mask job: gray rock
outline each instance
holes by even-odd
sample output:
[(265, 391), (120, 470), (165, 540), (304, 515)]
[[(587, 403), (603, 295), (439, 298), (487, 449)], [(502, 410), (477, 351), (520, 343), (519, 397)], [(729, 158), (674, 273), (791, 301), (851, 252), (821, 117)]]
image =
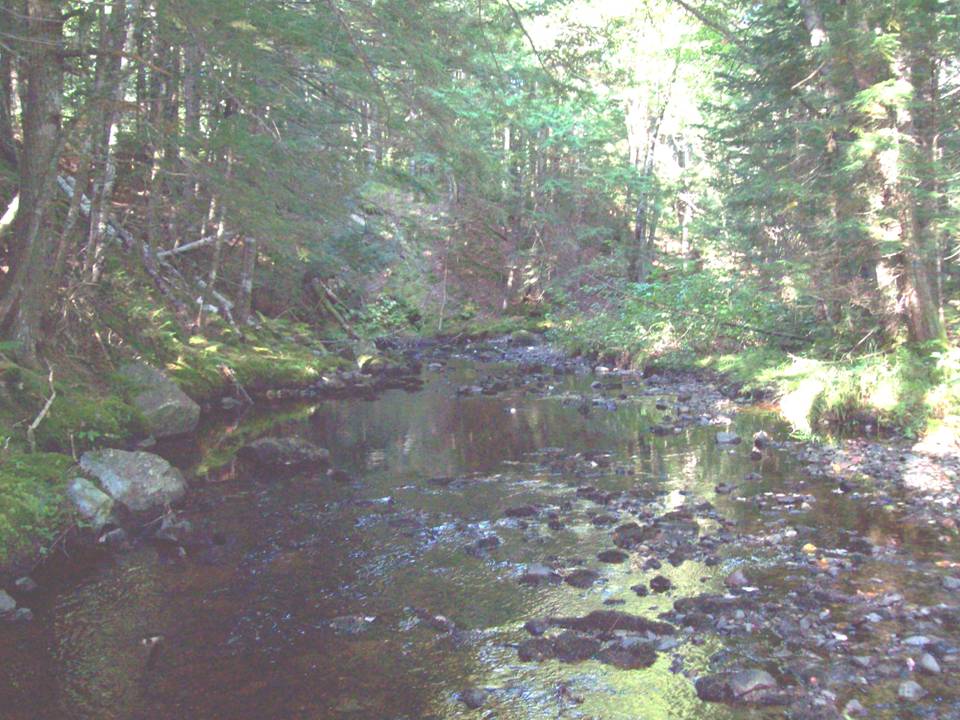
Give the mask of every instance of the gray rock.
[(945, 589), (952, 591), (960, 590), (960, 579), (952, 576), (944, 576), (942, 579), (942, 583)]
[(774, 690), (778, 688), (777, 682), (768, 672), (757, 669), (751, 669), (733, 673), (729, 679), (729, 684), (732, 694), (735, 699), (740, 699), (763, 690)]
[(921, 672), (928, 674), (939, 674), (942, 672), (940, 664), (932, 654), (928, 653), (924, 653), (917, 662), (917, 666)]
[(159, 456), (142, 451), (132, 452), (113, 449), (87, 452), (81, 457), (80, 466), (83, 471), (97, 479), (100, 485), (112, 499), (134, 512), (141, 512), (159, 508), (182, 499), (186, 492), (186, 484), (180, 472)]
[(137, 362), (126, 365), (120, 369), (120, 375), (134, 387), (132, 401), (142, 415), (147, 428), (151, 434), (158, 438), (180, 435), (192, 432), (196, 428), (200, 413), (200, 406), (190, 398), (168, 377), (160, 371), (146, 364)]
[(550, 567), (540, 564), (532, 564), (527, 566), (520, 578), (520, 582), (527, 585), (559, 584), (562, 581), (562, 577)]
[(264, 467), (281, 468), (294, 470), (308, 467), (325, 468), (330, 464), (330, 454), (328, 450), (316, 446), (305, 440), (293, 437), (285, 438), (268, 437), (259, 439), (244, 446), (241, 450), (241, 456), (253, 460)]
[(926, 695), (926, 691), (919, 684), (912, 680), (908, 680), (900, 684), (898, 691), (898, 697), (902, 700), (908, 701), (917, 700)]
[(68, 488), (67, 495), (82, 518), (97, 530), (101, 528), (109, 521), (114, 505), (114, 500), (89, 480), (79, 477), (74, 479)]
[(741, 443), (741, 438), (736, 433), (728, 432), (716, 432), (716, 440), (717, 444), (727, 444), (731, 445)]
[(4, 615), (12, 613), (16, 610), (17, 606), (16, 602), (9, 594), (2, 590), (0, 590), (0, 615)]
[(34, 616), (32, 611), (28, 608), (24, 607), (20, 607), (16, 609), (11, 618), (12, 622), (27, 622), (32, 621)]
[(486, 703), (489, 695), (489, 691), (482, 688), (471, 688), (460, 693), (460, 699), (469, 709), (478, 709)]

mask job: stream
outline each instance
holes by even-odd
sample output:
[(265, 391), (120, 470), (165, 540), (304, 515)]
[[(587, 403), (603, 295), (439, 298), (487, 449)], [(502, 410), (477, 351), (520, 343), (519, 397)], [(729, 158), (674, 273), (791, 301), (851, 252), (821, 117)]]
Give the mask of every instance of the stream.
[[(806, 476), (794, 454), (774, 448), (751, 460), (751, 438), (759, 429), (782, 441), (788, 432), (772, 412), (728, 401), (695, 380), (646, 380), (634, 375), (521, 371), (494, 354), (468, 357), (453, 352), (424, 370), (422, 391), (390, 390), (375, 399), (329, 400), (310, 406), (258, 408), (241, 421), (214, 420), (194, 442), (159, 449), (196, 481), (182, 515), (216, 532), (217, 542), (197, 552), (175, 552), (141, 540), (36, 597), (32, 622), (0, 627), (0, 718), (7, 720), (309, 719), (562, 718), (721, 720), (727, 718), (832, 717), (855, 699), (871, 718), (958, 717), (957, 612), (930, 566), (953, 567), (959, 554), (926, 525), (900, 522), (895, 503), (860, 497)], [(296, 435), (328, 449), (345, 482), (311, 471), (285, 478), (233, 463), (218, 468), (223, 442), (247, 429), (254, 434)], [(695, 679), (742, 667), (768, 672), (777, 685), (724, 703), (700, 700)], [(599, 630), (548, 619), (583, 618), (596, 610), (669, 622), (671, 630), (624, 632), (612, 625)], [(911, 677), (922, 686), (924, 697), (905, 701), (897, 691)], [(923, 675), (915, 666), (929, 652), (942, 671)], [(671, 424), (679, 404), (690, 404), (691, 422)], [(717, 431), (735, 432), (744, 442), (718, 445)], [(506, 380), (489, 394), (475, 391), (492, 377)], [(628, 540), (632, 522), (653, 530)]]

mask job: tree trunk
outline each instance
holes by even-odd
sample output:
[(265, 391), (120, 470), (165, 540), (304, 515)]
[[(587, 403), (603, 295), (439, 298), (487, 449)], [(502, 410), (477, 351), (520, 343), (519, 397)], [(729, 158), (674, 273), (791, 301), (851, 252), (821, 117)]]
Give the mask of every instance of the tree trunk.
[(243, 241), (242, 265), (240, 283), (240, 293), (236, 315), (237, 322), (242, 326), (248, 324), (251, 316), (252, 300), (252, 294), (257, 255), (257, 242), (255, 238), (246, 237)]
[(95, 283), (99, 280), (104, 256), (103, 240), (110, 211), (110, 206), (116, 174), (115, 152), (116, 138), (125, 83), (125, 71), (127, 63), (122, 58), (124, 48), (133, 42), (134, 18), (137, 13), (139, 0), (114, 0), (111, 11), (110, 28), (106, 38), (110, 56), (104, 69), (103, 101), (107, 103), (103, 116), (105, 121), (101, 136), (95, 144), (95, 150), (102, 160), (101, 173), (91, 200), (91, 214), (86, 259), (91, 281)]
[(37, 344), (41, 340), (43, 312), (48, 308), (50, 286), (57, 280), (51, 274), (57, 243), (55, 234), (41, 232), (55, 190), (56, 168), (59, 157), (63, 82), (63, 72), (60, 55), (63, 21), (58, 0), (27, 0), (25, 7), (27, 38), (24, 48), (23, 138), (23, 151), (19, 160), (20, 202), (13, 229), (12, 264), (13, 269), (0, 306), (0, 314), (7, 338), (17, 343), (15, 357), (26, 365), (37, 366)]
[[(896, 197), (898, 204), (904, 266), (901, 278), (901, 305), (904, 310), (909, 338), (916, 343), (945, 339), (942, 310), (937, 289), (937, 242), (933, 223), (938, 209), (935, 196), (936, 184), (936, 168), (935, 147), (937, 133), (935, 108), (938, 83), (936, 79), (937, 67), (930, 41), (932, 35), (924, 32), (922, 26), (906, 30), (907, 58), (897, 65), (901, 80), (908, 80), (912, 91), (912, 105), (899, 113), (898, 129), (907, 142), (903, 143), (901, 169)], [(918, 9), (932, 14), (936, 12), (935, 3), (921, 2)]]
[[(13, 55), (7, 45), (0, 45), (0, 158), (12, 167), (17, 167), (17, 150), (13, 127), (13, 101), (14, 97), (13, 84)], [(0, 15), (8, 28), (14, 25), (12, 13), (13, 9), (11, 0), (0, 0)]]

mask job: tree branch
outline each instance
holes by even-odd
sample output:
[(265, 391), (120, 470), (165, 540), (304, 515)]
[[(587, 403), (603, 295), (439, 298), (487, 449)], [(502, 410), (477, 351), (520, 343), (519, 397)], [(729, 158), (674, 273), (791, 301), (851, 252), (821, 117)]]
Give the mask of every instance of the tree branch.
[(722, 36), (725, 40), (742, 49), (747, 49), (746, 44), (741, 40), (728, 28), (708, 16), (702, 11), (684, 0), (672, 0), (679, 6), (702, 23)]

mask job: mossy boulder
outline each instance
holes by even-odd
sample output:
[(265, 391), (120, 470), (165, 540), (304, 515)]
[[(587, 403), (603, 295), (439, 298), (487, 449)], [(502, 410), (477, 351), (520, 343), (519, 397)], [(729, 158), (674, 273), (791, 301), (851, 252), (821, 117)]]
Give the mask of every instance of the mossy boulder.
[(186, 483), (181, 473), (165, 460), (154, 454), (140, 451), (136, 452), (109, 449), (87, 452), (81, 457), (80, 466), (84, 472), (96, 479), (102, 489), (114, 500), (136, 513), (158, 509), (180, 500), (186, 493)]
[(115, 501), (90, 481), (84, 478), (75, 478), (68, 487), (67, 494), (81, 518), (98, 530), (106, 524), (111, 516)]
[(160, 438), (182, 435), (195, 431), (200, 413), (200, 406), (184, 393), (179, 386), (162, 372), (144, 363), (126, 364), (120, 371), (120, 376), (130, 387), (131, 401), (143, 417), (147, 431), (155, 437)]

